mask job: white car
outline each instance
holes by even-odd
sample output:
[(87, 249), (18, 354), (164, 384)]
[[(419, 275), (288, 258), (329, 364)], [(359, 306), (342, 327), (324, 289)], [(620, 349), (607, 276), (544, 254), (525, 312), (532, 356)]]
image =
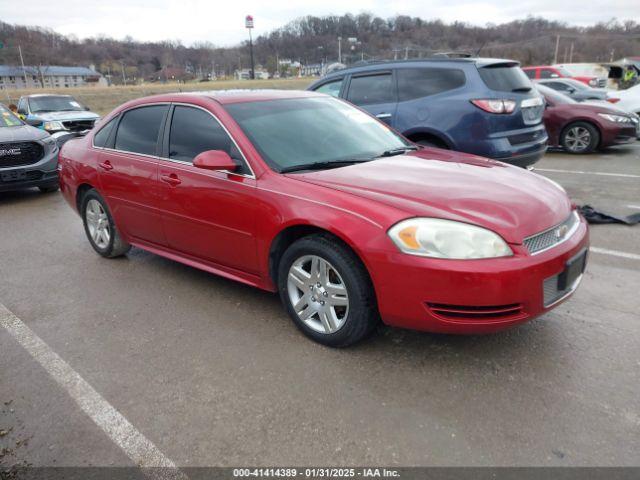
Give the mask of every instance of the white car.
[(640, 83), (628, 89), (608, 92), (610, 97), (620, 99), (613, 104), (618, 108), (619, 108), (628, 112), (635, 113), (640, 115)]

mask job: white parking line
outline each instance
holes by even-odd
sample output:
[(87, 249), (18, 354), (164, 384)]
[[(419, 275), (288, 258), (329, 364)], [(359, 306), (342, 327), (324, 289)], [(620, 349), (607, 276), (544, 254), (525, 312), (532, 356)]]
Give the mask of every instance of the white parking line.
[(0, 323), (17, 341), (71, 397), (92, 420), (139, 467), (162, 467), (142, 471), (147, 476), (158, 479), (187, 480), (187, 476), (149, 440), (109, 403), (25, 324), (0, 302)]
[(640, 178), (640, 175), (619, 173), (601, 172), (584, 171), (574, 170), (551, 169), (539, 168), (534, 168), (534, 172), (545, 172), (562, 173), (583, 174), (603, 176), (607, 176), (629, 178)]
[(640, 205), (627, 205), (628, 208), (636, 209), (640, 209)]
[(595, 253), (614, 256), (624, 258), (636, 260), (640, 260), (640, 254), (637, 254), (612, 250), (596, 247), (590, 247), (590, 251)]

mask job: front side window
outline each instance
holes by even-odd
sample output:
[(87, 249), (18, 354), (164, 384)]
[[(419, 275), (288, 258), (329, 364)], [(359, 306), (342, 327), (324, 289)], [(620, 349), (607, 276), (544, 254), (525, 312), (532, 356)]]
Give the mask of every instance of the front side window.
[(338, 79), (324, 84), (316, 89), (315, 91), (333, 96), (338, 98), (343, 82), (343, 78)]
[(191, 162), (200, 153), (210, 150), (223, 150), (240, 165), (239, 173), (247, 173), (240, 153), (235, 144), (219, 122), (209, 113), (198, 108), (183, 106), (176, 106), (172, 117), (169, 144), (169, 159)]
[(395, 89), (393, 85), (393, 78), (391, 73), (352, 77), (349, 88), (349, 91), (347, 99), (352, 103), (359, 105), (379, 104), (386, 103), (391, 103), (396, 101)]
[(443, 92), (461, 87), (465, 82), (465, 76), (463, 71), (458, 69), (434, 68), (412, 68), (410, 69), (400, 69), (397, 71), (398, 79), (398, 89), (399, 101), (405, 101), (437, 94)]
[(274, 170), (280, 171), (307, 165), (331, 163), (338, 164), (349, 161), (369, 161), (380, 157), (384, 152), (413, 147), (400, 136), (364, 112), (338, 99), (322, 97), (323, 98), (310, 98), (261, 101), (231, 104), (225, 107), (266, 161)]
[(121, 121), (116, 132), (115, 149), (130, 152), (148, 155), (155, 155), (158, 135), (163, 118), (169, 107), (165, 105), (156, 105), (154, 106), (140, 107), (126, 112)]
[(540, 72), (540, 78), (544, 79), (553, 78), (557, 78), (561, 76), (555, 71), (550, 69), (541, 69)]

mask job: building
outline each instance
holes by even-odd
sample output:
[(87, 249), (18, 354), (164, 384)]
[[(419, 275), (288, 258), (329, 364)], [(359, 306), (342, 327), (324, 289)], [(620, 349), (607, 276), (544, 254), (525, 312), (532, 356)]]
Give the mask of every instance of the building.
[(92, 68), (84, 67), (46, 66), (14, 66), (0, 65), (0, 89), (45, 88), (64, 88), (96, 86), (107, 86), (107, 81), (103, 76)]

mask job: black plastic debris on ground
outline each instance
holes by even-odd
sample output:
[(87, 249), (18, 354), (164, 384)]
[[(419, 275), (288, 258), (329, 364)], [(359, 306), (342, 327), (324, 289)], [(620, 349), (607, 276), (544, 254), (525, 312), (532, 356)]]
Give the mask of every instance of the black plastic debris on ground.
[(628, 216), (619, 216), (599, 211), (589, 205), (585, 205), (581, 206), (578, 206), (578, 210), (583, 217), (591, 224), (610, 224), (614, 223), (630, 225), (634, 225), (640, 223), (640, 213), (636, 213)]

